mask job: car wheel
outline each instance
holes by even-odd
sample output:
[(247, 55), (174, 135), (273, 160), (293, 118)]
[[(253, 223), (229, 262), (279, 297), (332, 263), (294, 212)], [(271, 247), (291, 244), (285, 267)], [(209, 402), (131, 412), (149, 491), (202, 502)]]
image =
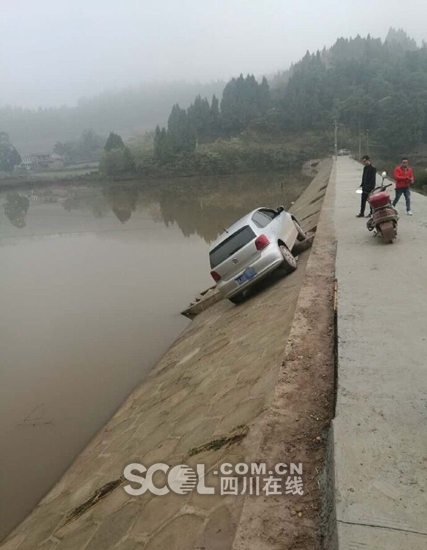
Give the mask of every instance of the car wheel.
[(281, 251), (283, 258), (283, 262), (281, 266), (285, 273), (290, 273), (296, 270), (297, 268), (297, 260), (286, 246), (280, 243), (279, 247)]
[(293, 221), (295, 227), (297, 231), (297, 239), (298, 241), (302, 241), (306, 240), (307, 237), (304, 231), (298, 222), (294, 218)]
[(236, 305), (241, 303), (245, 298), (243, 291), (242, 293), (237, 294), (229, 298), (229, 301)]

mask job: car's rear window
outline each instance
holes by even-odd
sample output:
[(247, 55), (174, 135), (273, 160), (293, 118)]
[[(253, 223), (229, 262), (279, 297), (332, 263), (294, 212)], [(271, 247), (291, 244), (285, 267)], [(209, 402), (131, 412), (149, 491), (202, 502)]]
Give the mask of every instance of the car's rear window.
[(221, 243), (210, 252), (210, 262), (211, 268), (214, 268), (236, 252), (245, 245), (254, 239), (256, 235), (250, 226), (245, 226), (233, 234)]

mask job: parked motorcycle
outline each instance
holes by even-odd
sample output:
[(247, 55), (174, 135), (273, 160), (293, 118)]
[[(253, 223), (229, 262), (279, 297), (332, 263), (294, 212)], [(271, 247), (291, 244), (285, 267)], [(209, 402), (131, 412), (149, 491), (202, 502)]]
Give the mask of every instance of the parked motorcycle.
[(394, 184), (384, 185), (384, 181), (387, 174), (383, 171), (382, 176), (382, 184), (374, 189), (369, 195), (367, 200), (371, 207), (371, 216), (367, 223), (367, 227), (369, 231), (376, 231), (375, 235), (379, 235), (385, 243), (392, 243), (397, 236), (397, 232), (398, 214), (396, 209), (392, 206), (390, 196), (386, 189)]

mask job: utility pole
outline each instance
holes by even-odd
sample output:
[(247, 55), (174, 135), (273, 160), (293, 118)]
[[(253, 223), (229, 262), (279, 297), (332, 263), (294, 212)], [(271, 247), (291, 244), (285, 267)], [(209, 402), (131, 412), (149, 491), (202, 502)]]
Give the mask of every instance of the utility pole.
[(337, 160), (337, 155), (338, 151), (337, 144), (337, 134), (338, 126), (337, 121), (338, 120), (334, 119), (334, 124), (335, 126), (334, 131), (335, 129), (334, 136), (334, 142), (335, 156), (335, 160)]

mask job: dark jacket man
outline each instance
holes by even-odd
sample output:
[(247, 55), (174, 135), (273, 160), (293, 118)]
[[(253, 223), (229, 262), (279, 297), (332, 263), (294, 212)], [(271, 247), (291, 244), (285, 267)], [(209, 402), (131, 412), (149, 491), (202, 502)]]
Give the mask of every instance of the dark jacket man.
[(368, 158), (368, 163), (366, 163), (363, 170), (362, 181), (361, 187), (363, 192), (369, 193), (375, 188), (376, 184), (376, 174), (377, 170), (375, 166), (372, 165)]
[(375, 188), (376, 184), (376, 174), (377, 170), (372, 164), (369, 156), (365, 155), (362, 159), (364, 166), (361, 186), (362, 190), (361, 201), (361, 207), (360, 212), (357, 217), (364, 217), (365, 210), (367, 199), (371, 191)]

